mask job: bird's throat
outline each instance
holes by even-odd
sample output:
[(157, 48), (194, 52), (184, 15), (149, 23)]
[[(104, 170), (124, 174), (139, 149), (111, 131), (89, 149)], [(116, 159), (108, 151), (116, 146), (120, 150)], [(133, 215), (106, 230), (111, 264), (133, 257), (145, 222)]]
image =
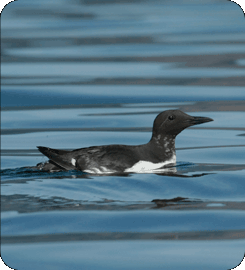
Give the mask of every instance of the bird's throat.
[(176, 155), (175, 152), (175, 136), (165, 135), (157, 135), (152, 138), (149, 143), (151, 147), (154, 151), (157, 156), (159, 156), (160, 159), (170, 159), (174, 156)]

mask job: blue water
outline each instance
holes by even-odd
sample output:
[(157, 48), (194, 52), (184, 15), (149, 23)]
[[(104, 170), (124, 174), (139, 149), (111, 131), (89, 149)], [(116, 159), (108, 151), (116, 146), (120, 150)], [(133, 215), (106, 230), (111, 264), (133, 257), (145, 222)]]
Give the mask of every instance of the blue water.
[[(39, 1), (19, 0), (8, 5), (2, 13), (1, 28), (2, 41), (1, 138), (1, 255), (6, 264), (18, 270), (39, 269), (205, 269), (221, 270), (234, 268), (241, 262), (245, 251), (245, 120), (245, 45), (244, 15), (239, 6), (229, 1), (122, 1), (75, 1), (47, 0)], [(158, 113), (169, 109), (180, 109), (194, 116), (204, 116), (212, 118), (212, 122), (184, 130), (176, 139), (177, 164), (173, 173), (150, 174), (108, 175), (97, 176), (75, 171), (52, 173), (37, 171), (31, 167), (47, 160), (35, 147), (41, 145), (59, 149), (73, 149), (95, 145), (116, 144), (136, 145), (145, 143), (150, 139), (153, 121)]]

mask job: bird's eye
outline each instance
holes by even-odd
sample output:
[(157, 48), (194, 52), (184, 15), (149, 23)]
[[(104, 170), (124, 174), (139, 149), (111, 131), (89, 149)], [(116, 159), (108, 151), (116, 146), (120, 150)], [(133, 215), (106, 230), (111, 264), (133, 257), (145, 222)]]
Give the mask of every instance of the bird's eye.
[(174, 120), (175, 118), (175, 116), (173, 115), (171, 115), (167, 118), (170, 120)]

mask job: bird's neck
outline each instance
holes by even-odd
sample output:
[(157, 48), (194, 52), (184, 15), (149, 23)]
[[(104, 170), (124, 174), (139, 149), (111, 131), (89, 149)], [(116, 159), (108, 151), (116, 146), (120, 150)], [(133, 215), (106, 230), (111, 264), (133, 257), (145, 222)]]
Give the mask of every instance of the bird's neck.
[(150, 148), (154, 151), (156, 155), (158, 155), (160, 159), (169, 159), (173, 158), (174, 155), (175, 157), (175, 137), (177, 136), (163, 134), (159, 134), (156, 136), (152, 136), (152, 137), (148, 144), (149, 144)]

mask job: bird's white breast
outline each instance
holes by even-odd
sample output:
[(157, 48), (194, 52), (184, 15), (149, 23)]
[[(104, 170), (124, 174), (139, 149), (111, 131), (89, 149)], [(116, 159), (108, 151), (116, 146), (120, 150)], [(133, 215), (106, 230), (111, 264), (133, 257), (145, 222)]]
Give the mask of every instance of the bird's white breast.
[(176, 155), (173, 155), (171, 159), (164, 162), (157, 163), (153, 163), (148, 161), (140, 161), (135, 164), (130, 168), (127, 169), (123, 172), (127, 172), (144, 173), (153, 173), (159, 170), (159, 169), (163, 169), (161, 170), (164, 171), (164, 166), (171, 164), (175, 164), (176, 162)]

